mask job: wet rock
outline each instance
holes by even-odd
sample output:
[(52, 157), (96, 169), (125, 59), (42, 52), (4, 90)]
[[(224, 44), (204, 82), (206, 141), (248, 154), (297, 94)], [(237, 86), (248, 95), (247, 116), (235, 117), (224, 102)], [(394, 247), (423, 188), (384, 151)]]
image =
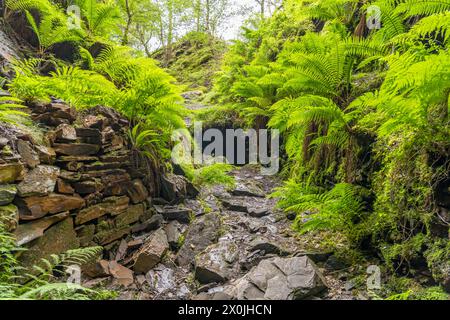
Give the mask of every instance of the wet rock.
[(172, 221), (164, 229), (166, 233), (169, 245), (170, 245), (171, 250), (175, 250), (179, 249), (181, 234), (182, 236), (182, 227), (180, 223), (176, 221)]
[(30, 220), (35, 220), (43, 217), (48, 214), (54, 214), (77, 209), (84, 207), (85, 201), (81, 197), (77, 196), (72, 196), (56, 194), (50, 194), (49, 196), (42, 197), (16, 198), (15, 203), (19, 207), (20, 219), (25, 221)]
[(56, 128), (55, 133), (56, 141), (64, 143), (69, 142), (75, 142), (77, 139), (77, 133), (74, 127), (66, 124), (61, 124)]
[(45, 232), (43, 236), (32, 242), (28, 250), (24, 252), (20, 255), (19, 260), (25, 268), (41, 264), (41, 259), (45, 258), (48, 259), (53, 254), (60, 254), (70, 250), (79, 248), (79, 241), (74, 230), (73, 221), (70, 217), (53, 226)]
[(277, 258), (264, 260), (246, 275), (235, 283), (231, 291), (232, 295), (237, 299), (256, 300), (262, 299), (269, 300), (298, 300), (305, 299), (320, 293), (326, 289), (325, 280), (312, 261), (307, 256), (302, 257), (286, 258)]
[(16, 229), (14, 233), (18, 246), (21, 246), (43, 236), (45, 231), (53, 225), (69, 217), (69, 212), (65, 212), (67, 213), (58, 214), (50, 217), (46, 217), (29, 223), (19, 225), (17, 229)]
[(133, 271), (121, 265), (115, 261), (110, 261), (108, 264), (108, 269), (109, 273), (115, 280), (114, 282), (122, 286), (127, 287), (131, 286), (134, 282), (134, 275)]
[(22, 140), (18, 140), (17, 144), (17, 148), (20, 155), (25, 163), (26, 164), (31, 168), (35, 168), (36, 166), (40, 164), (39, 156), (38, 155), (34, 149), (30, 142)]
[(0, 164), (0, 184), (4, 184), (13, 183), (22, 179), (23, 177), (24, 172), (24, 168), (22, 164), (20, 163), (10, 163), (8, 164)]
[(140, 179), (137, 179), (132, 181), (127, 190), (127, 193), (133, 203), (136, 204), (142, 202), (144, 202), (149, 196), (149, 194), (147, 190)]
[(176, 258), (177, 265), (186, 266), (194, 263), (194, 257), (199, 253), (206, 249), (209, 246), (217, 242), (220, 236), (221, 223), (220, 216), (216, 213), (210, 213), (199, 218), (193, 221), (189, 228), (185, 238), (185, 241)]
[(229, 241), (222, 241), (217, 244), (209, 247), (201, 254), (196, 257), (195, 262), (195, 278), (201, 283), (221, 283), (231, 278), (236, 272), (236, 268), (235, 263), (238, 259), (239, 252), (236, 243)]
[(153, 234), (152, 234), (148, 242), (135, 254), (133, 259), (134, 263), (133, 269), (137, 273), (145, 274), (156, 266), (161, 260), (169, 248), (169, 246), (165, 232), (161, 229), (160, 229)]
[(16, 195), (17, 191), (17, 189), (15, 185), (0, 185), (0, 206), (3, 206), (12, 203)]
[(18, 195), (22, 197), (43, 196), (47, 195), (54, 192), (56, 184), (57, 179), (60, 173), (60, 169), (58, 167), (48, 166), (37, 166), (36, 168), (26, 174), (23, 181), (17, 186)]
[(54, 149), (58, 155), (59, 154), (69, 156), (88, 156), (97, 154), (101, 148), (97, 145), (91, 144), (76, 143), (72, 143), (74, 144), (54, 144)]
[(129, 198), (124, 196), (125, 197), (113, 197), (107, 198), (101, 203), (84, 209), (80, 211), (77, 215), (74, 222), (78, 225), (85, 224), (85, 223), (101, 217), (107, 214), (110, 214), (114, 216), (120, 215), (122, 213), (128, 208), (129, 202)]
[(10, 204), (5, 206), (0, 206), (0, 219), (4, 222), (6, 226), (6, 230), (10, 232), (14, 231), (18, 226), (19, 224), (19, 212), (18, 208), (14, 205)]

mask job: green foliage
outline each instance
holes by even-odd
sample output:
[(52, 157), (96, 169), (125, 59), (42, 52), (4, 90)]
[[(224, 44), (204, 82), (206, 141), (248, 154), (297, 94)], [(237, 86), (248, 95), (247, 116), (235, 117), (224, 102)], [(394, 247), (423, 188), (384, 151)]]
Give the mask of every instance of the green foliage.
[(227, 174), (232, 170), (233, 170), (233, 166), (226, 164), (215, 163), (211, 165), (200, 168), (195, 170), (193, 179), (193, 183), (200, 186), (203, 185), (207, 186), (218, 185), (223, 185), (230, 188), (233, 188), (235, 184), (235, 178)]
[(0, 122), (6, 122), (15, 124), (22, 121), (24, 117), (28, 117), (28, 114), (19, 110), (25, 108), (22, 104), (22, 100), (12, 97), (0, 97)]
[[(294, 225), (301, 233), (326, 229), (345, 235), (351, 245), (370, 247), (381, 253), (392, 270), (409, 265), (410, 261), (427, 255), (431, 269), (438, 270), (445, 258), (448, 239), (439, 239), (431, 232), (432, 224), (439, 221), (437, 195), (449, 179), (450, 124), (449, 119), (450, 74), (448, 1), (407, 0), (393, 1), (383, 0), (366, 2), (362, 6), (356, 1), (306, 1), (286, 0), (282, 9), (272, 16), (242, 30), (242, 39), (230, 47), (215, 83), (218, 100), (226, 103), (254, 126), (267, 126), (281, 131), (286, 155), (285, 171), (291, 178), (276, 193), (281, 208), (298, 215)], [(370, 4), (381, 8), (381, 29), (369, 30), (365, 20)], [(396, 298), (411, 298), (407, 288), (392, 293), (404, 292)], [(443, 244), (433, 251), (431, 243)]]
[(0, 300), (75, 300), (98, 299), (105, 299), (113, 297), (113, 293), (105, 291), (99, 291), (88, 289), (76, 284), (59, 282), (65, 278), (65, 271), (68, 266), (80, 266), (91, 261), (96, 258), (104, 248), (96, 247), (72, 250), (60, 255), (53, 255), (48, 259), (43, 259), (39, 265), (35, 265), (30, 269), (23, 268), (16, 259), (15, 253), (23, 249), (16, 247), (15, 237), (6, 231), (6, 226), (0, 221), (0, 266)]

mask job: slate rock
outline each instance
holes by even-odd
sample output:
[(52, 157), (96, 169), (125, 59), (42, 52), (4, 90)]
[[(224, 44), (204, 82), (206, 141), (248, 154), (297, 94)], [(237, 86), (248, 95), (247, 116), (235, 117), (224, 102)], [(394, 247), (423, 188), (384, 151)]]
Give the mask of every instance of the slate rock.
[(142, 274), (146, 273), (155, 267), (162, 259), (169, 248), (169, 244), (164, 230), (160, 229), (153, 233), (150, 237), (149, 241), (135, 254), (133, 258), (134, 262), (133, 269), (136, 273)]
[(2, 206), (10, 204), (14, 199), (17, 193), (17, 189), (15, 185), (0, 185), (0, 206)]
[(22, 197), (43, 196), (47, 195), (55, 191), (56, 182), (58, 177), (60, 173), (60, 169), (58, 167), (48, 166), (37, 166), (36, 168), (26, 174), (23, 181), (17, 186), (18, 195)]

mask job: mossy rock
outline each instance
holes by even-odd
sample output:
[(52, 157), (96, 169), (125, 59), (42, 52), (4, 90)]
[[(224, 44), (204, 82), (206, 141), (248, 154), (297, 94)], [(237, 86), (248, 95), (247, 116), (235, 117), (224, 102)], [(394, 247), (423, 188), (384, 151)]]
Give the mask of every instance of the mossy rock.
[(15, 185), (0, 185), (0, 206), (10, 204), (14, 199), (16, 195), (17, 191), (17, 189)]
[(61, 254), (80, 247), (80, 243), (78, 238), (74, 229), (73, 218), (68, 218), (63, 221), (53, 226), (45, 232), (44, 236), (34, 241), (29, 245), (28, 250), (24, 252), (19, 256), (19, 260), (24, 267), (31, 267), (35, 265), (40, 265), (42, 259), (49, 259), (52, 254)]
[(0, 206), (0, 221), (6, 224), (6, 227), (9, 232), (13, 231), (17, 228), (19, 221), (19, 212), (18, 208), (14, 205), (10, 204), (5, 206)]

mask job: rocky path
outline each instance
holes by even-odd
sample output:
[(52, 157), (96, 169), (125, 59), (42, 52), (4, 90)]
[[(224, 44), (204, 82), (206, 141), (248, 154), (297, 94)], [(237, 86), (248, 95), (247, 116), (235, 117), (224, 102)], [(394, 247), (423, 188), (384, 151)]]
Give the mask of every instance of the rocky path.
[(153, 231), (144, 233), (123, 244), (111, 258), (109, 262), (104, 261), (103, 269), (108, 269), (108, 276), (87, 281), (85, 286), (105, 286), (120, 291), (119, 299), (140, 299), (145, 300), (164, 299), (193, 299), (198, 300), (221, 299), (351, 299), (351, 294), (343, 289), (345, 285), (333, 277), (323, 276), (323, 270), (316, 266), (315, 261), (320, 263), (327, 259), (328, 255), (312, 253), (303, 248), (302, 241), (290, 228), (291, 222), (275, 208), (276, 200), (267, 197), (280, 182), (276, 177), (260, 176), (258, 168), (253, 167), (245, 167), (231, 173), (236, 177), (236, 188), (228, 190), (221, 186), (204, 188), (195, 200), (187, 200), (175, 207), (162, 203), (153, 205), (158, 213), (153, 218)]

